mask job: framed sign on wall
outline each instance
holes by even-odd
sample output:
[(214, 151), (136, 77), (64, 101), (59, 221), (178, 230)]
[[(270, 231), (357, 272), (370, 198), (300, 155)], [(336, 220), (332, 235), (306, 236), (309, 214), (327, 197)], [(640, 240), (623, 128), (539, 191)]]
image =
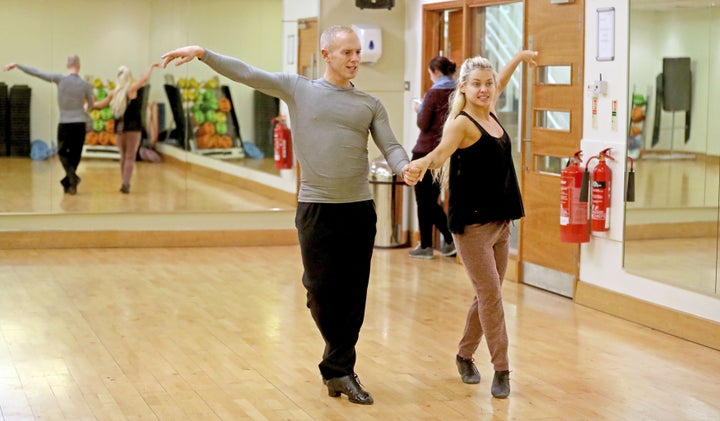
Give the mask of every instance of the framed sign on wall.
[(615, 7), (597, 8), (597, 50), (596, 61), (614, 61), (614, 41), (615, 37), (614, 28)]

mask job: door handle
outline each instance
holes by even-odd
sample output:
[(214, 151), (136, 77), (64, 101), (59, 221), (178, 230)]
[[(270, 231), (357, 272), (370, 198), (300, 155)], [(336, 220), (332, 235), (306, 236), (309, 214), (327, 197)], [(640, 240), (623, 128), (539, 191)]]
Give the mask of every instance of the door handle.
[[(527, 70), (526, 74), (525, 89), (525, 122), (524, 126), (525, 128), (522, 143), (523, 168), (525, 172), (529, 172), (532, 165), (532, 142), (533, 116), (533, 100), (534, 76), (534, 68), (526, 64), (525, 66)], [(533, 35), (528, 35), (527, 40), (527, 48), (533, 50)]]

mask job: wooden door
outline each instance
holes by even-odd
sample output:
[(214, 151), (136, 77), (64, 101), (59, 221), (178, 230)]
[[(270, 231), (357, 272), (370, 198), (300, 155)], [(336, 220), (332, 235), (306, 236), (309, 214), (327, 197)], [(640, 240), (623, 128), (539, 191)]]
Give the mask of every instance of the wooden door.
[[(318, 78), (319, 72), (319, 40), (317, 18), (310, 18), (298, 20), (298, 43), (297, 47), (298, 51), (297, 68), (297, 73), (313, 80)], [(295, 160), (296, 174), (296, 192), (299, 192), (300, 188), (301, 169), (299, 161)]]
[[(423, 49), (422, 53), (423, 61), (421, 72), (422, 87), (421, 91), (423, 95), (433, 84), (427, 71), (430, 60), (439, 55), (447, 57), (460, 66), (465, 58), (467, 48), (464, 42), (465, 24), (464, 12), (466, 8), (462, 7), (462, 2), (456, 1), (446, 2), (426, 5), (424, 9), (423, 26)], [(433, 230), (433, 247), (440, 247), (442, 235), (436, 226)], [(439, 200), (447, 214), (448, 192), (444, 191)]]
[(316, 79), (318, 75), (319, 38), (317, 26), (317, 19), (313, 18), (311, 19), (303, 19), (298, 21), (298, 51), (297, 70), (298, 74), (303, 75), (311, 79)]
[(425, 5), (423, 19), (423, 44), (422, 89), (422, 94), (432, 86), (432, 82), (427, 71), (430, 60), (437, 55), (443, 55), (456, 63), (459, 68), (466, 56), (467, 47), (464, 42), (464, 35), (466, 30), (463, 1), (451, 1)]
[(537, 62), (539, 66), (527, 72), (527, 80), (524, 85), (526, 102), (524, 132), (522, 151), (523, 167), (522, 190), (527, 216), (521, 221), (521, 237), (519, 249), (521, 265), (520, 276), (522, 282), (540, 287), (572, 298), (579, 272), (580, 248), (577, 244), (561, 243), (559, 239), (559, 215), (560, 183), (559, 174), (565, 159), (579, 149), (582, 136), (584, 42), (584, 0), (577, 0), (570, 4), (553, 4), (549, 1), (525, 1), (525, 36), (527, 48), (539, 51)]

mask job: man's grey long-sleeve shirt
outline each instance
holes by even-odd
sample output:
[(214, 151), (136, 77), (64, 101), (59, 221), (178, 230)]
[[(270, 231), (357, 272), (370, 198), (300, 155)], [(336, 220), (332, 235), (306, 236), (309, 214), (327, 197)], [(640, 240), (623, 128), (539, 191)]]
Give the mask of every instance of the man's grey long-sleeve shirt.
[(373, 199), (369, 186), (368, 132), (395, 173), (401, 174), (403, 167), (409, 163), (407, 152), (398, 142), (390, 127), (386, 110), (377, 98), (351, 87), (345, 88), (334, 85), (323, 79), (311, 80), (297, 74), (268, 72), (249, 65), (237, 59), (225, 56), (206, 50), (202, 61), (220, 74), (282, 100), (288, 105), (292, 125), (293, 149), (301, 167), (301, 184), (298, 198), (299, 202), (334, 203), (347, 203)]
[(59, 123), (76, 123), (81, 122), (85, 123), (89, 120), (84, 108), (85, 100), (88, 104), (88, 110), (93, 106), (93, 89), (91, 85), (76, 74), (69, 74), (65, 75), (57, 73), (47, 73), (25, 65), (17, 64), (18, 68), (29, 75), (34, 76), (46, 81), (58, 84), (58, 102), (60, 114)]

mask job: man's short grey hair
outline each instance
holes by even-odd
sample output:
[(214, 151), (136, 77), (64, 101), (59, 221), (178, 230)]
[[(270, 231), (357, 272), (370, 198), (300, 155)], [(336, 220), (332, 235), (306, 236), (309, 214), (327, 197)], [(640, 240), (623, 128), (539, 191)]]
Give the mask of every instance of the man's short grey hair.
[(320, 41), (320, 45), (321, 49), (325, 50), (329, 50), (330, 45), (333, 43), (338, 33), (355, 33), (351, 26), (343, 25), (333, 25), (324, 30), (321, 36)]
[(80, 65), (80, 59), (78, 55), (74, 54), (67, 57), (67, 66), (68, 68), (73, 67), (79, 67)]

